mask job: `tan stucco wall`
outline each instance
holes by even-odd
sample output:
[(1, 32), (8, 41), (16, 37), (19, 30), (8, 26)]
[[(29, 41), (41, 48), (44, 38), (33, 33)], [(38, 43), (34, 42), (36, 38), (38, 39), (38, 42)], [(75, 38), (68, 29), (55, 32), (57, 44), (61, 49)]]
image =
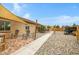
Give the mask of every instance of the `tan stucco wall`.
[(15, 33), (15, 30), (19, 30), (19, 35), (25, 34), (26, 32), (25, 28), (25, 24), (19, 23), (20, 22), (15, 22), (11, 21), (11, 33)]
[(35, 33), (35, 28), (36, 28), (34, 24), (28, 24), (30, 31), (30, 33)]
[(33, 24), (29, 24), (29, 23), (25, 26), (29, 26), (30, 33), (35, 33), (35, 28), (37, 27)]
[[(25, 34), (26, 32), (25, 28), (25, 24), (19, 22), (13, 21), (9, 21), (11, 24), (11, 28), (10, 33), (13, 33), (14, 35), (15, 31), (15, 30), (19, 30), (19, 34)], [(7, 21), (9, 20), (0, 19), (0, 20)]]
[[(19, 22), (13, 21), (9, 21), (11, 24), (11, 31), (10, 29), (11, 33), (15, 33), (15, 30), (19, 30), (19, 35), (26, 34), (26, 31), (25, 26), (30, 26), (29, 27), (30, 31), (30, 33), (35, 33), (35, 28), (36, 28), (34, 24), (31, 24), (27, 23), (27, 25), (24, 24)], [(1, 20), (7, 21), (9, 20), (0, 19)]]

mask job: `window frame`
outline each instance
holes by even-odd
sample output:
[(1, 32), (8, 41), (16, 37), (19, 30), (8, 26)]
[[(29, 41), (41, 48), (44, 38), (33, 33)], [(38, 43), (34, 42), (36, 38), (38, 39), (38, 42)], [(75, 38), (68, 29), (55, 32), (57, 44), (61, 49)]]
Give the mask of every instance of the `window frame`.
[(28, 30), (30, 29), (30, 26), (25, 26), (25, 29)]
[(11, 28), (11, 26), (10, 26), (10, 29), (8, 30), (6, 30), (5, 26), (6, 22), (9, 22), (10, 24), (11, 25), (11, 23), (10, 22), (11, 21), (8, 21), (0, 20), (2, 23), (3, 21), (3, 30), (0, 30), (0, 32), (10, 32)]

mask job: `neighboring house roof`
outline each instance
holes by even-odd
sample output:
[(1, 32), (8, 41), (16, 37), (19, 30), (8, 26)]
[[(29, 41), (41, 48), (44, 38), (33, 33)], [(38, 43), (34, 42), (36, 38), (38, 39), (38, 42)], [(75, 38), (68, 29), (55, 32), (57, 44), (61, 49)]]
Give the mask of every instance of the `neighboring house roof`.
[(27, 23), (25, 22), (12, 13), (3, 6), (0, 4), (0, 17), (10, 20), (19, 22), (25, 24)]

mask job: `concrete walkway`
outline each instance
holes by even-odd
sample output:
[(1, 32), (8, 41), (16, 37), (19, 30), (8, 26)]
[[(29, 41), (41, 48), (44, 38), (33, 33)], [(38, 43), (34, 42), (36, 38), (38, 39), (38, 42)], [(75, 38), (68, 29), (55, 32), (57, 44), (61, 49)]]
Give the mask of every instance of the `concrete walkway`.
[(41, 37), (37, 39), (31, 43), (27, 45), (13, 53), (10, 55), (34, 55), (37, 51), (47, 40), (53, 33), (54, 32), (50, 32)]

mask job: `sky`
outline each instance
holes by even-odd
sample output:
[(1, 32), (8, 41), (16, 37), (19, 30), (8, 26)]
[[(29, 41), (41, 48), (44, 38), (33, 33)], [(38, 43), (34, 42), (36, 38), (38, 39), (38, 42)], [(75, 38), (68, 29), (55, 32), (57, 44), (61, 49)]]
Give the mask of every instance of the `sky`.
[(37, 19), (39, 23), (46, 25), (58, 25), (62, 26), (67, 25), (79, 24), (79, 4), (77, 3), (3, 3), (2, 5), (4, 6), (13, 13), (24, 18), (25, 18), (35, 21)]

